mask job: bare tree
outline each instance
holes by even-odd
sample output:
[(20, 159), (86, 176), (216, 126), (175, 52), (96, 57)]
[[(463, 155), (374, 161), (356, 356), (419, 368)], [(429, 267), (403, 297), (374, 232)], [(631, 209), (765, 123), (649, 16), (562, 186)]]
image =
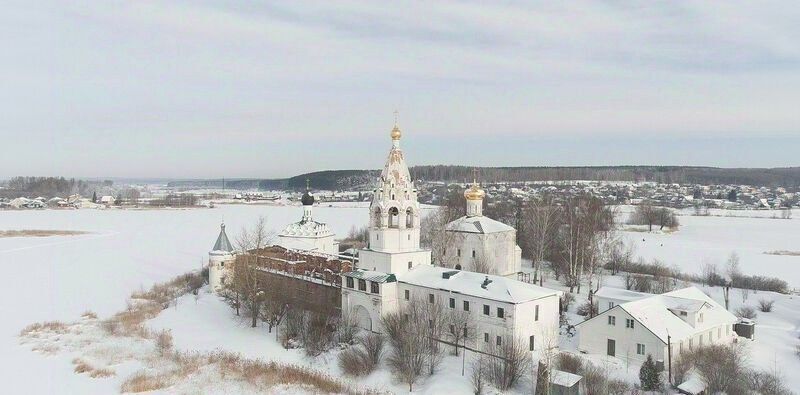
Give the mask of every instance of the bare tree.
[(488, 371), (490, 381), (500, 390), (505, 391), (511, 388), (523, 377), (529, 372), (531, 364), (531, 356), (525, 342), (512, 336), (501, 337), (500, 344), (492, 343), (483, 351), (494, 357), (489, 358)]
[(484, 252), (476, 252), (476, 256), (472, 258), (471, 271), (479, 273), (488, 274), (495, 274), (496, 272), (495, 268)]
[(477, 333), (477, 329), (473, 317), (469, 312), (458, 309), (449, 309), (447, 315), (447, 321), (448, 329), (447, 336), (454, 344), (454, 355), (456, 356), (460, 355), (458, 349), (460, 344), (466, 347), (466, 342), (474, 339)]
[[(426, 362), (425, 351), (427, 340), (420, 336), (412, 335), (422, 330), (418, 327), (418, 321), (409, 319), (403, 310), (382, 315), (381, 320), (382, 325), (385, 330), (391, 349), (387, 359), (388, 364), (393, 374), (409, 386), (409, 391), (413, 391), (413, 385), (421, 375)], [(415, 304), (410, 304), (410, 310), (416, 310)]]
[(456, 237), (454, 233), (446, 231), (446, 226), (450, 221), (450, 210), (446, 207), (441, 207), (421, 219), (421, 245), (431, 249), (432, 253), (433, 264), (444, 267), (453, 267), (455, 264), (453, 254), (447, 254), (447, 247), (453, 245)]
[(476, 395), (482, 395), (486, 386), (486, 378), (488, 371), (487, 366), (488, 364), (486, 360), (488, 358), (483, 354), (479, 354), (479, 356), (472, 362), (471, 367), (472, 372), (471, 373), (470, 380), (473, 387), (473, 393)]
[(734, 288), (738, 285), (739, 279), (741, 277), (740, 260), (739, 256), (736, 252), (732, 252), (729, 257), (725, 264), (725, 272), (727, 279)]
[(534, 272), (534, 283), (541, 280), (541, 270), (542, 264), (547, 256), (551, 255), (553, 249), (556, 241), (555, 236), (559, 225), (560, 208), (548, 197), (533, 201), (529, 207), (523, 212), (523, 229), (526, 231), (521, 236), (522, 245), (532, 260)]

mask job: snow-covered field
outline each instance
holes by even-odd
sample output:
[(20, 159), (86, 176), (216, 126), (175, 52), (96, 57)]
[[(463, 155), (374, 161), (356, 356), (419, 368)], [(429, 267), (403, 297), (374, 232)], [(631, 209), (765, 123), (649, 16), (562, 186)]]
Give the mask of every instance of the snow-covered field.
[[(749, 275), (762, 275), (781, 278), (787, 281), (792, 288), (800, 288), (800, 255), (772, 255), (765, 252), (782, 251), (791, 251), (800, 253), (800, 218), (786, 219), (771, 219), (771, 211), (735, 211), (713, 210), (712, 216), (702, 216), (682, 215), (678, 217), (681, 225), (677, 232), (663, 233), (621, 232), (629, 242), (635, 245), (637, 255), (649, 260), (657, 258), (669, 266), (676, 266), (686, 273), (699, 273), (704, 263), (708, 262), (717, 264), (721, 270), (724, 263), (733, 251), (739, 255), (742, 272)], [(624, 218), (633, 208), (623, 206), (620, 210), (620, 215)]]
[[(0, 238), (0, 261), (5, 269), (7, 286), (0, 288), (0, 354), (4, 363), (0, 375), (6, 393), (117, 393), (121, 378), (93, 379), (73, 373), (70, 355), (44, 356), (20, 345), (17, 335), (22, 327), (34, 322), (53, 320), (76, 321), (85, 310), (93, 310), (102, 318), (123, 309), (131, 292), (199, 267), (205, 260), (219, 230), (219, 224), (223, 217), (232, 238), (242, 226), (252, 224), (258, 215), (264, 215), (275, 230), (299, 218), (301, 210), (295, 206), (244, 205), (219, 205), (214, 209), (170, 210), (148, 210), (0, 211), (0, 230), (42, 229), (87, 231), (92, 233), (74, 236)], [(657, 257), (670, 265), (676, 264), (687, 271), (697, 271), (705, 258), (723, 262), (734, 249), (740, 254), (744, 273), (781, 276), (793, 286), (800, 286), (800, 257), (765, 255), (764, 250), (800, 250), (800, 220), (681, 216), (681, 230), (670, 234), (624, 232), (625, 236), (637, 242), (637, 252), (648, 258)], [(152, 328), (172, 328), (177, 348), (208, 350), (219, 348), (240, 352), (248, 356), (310, 364), (314, 367), (336, 372), (334, 354), (320, 361), (307, 362), (300, 351), (284, 351), (260, 328), (252, 329), (234, 319), (230, 311), (212, 295), (204, 294), (196, 302), (193, 296), (183, 297), (178, 306), (165, 311), (149, 324)], [(774, 313), (759, 313), (753, 361), (766, 369), (778, 363), (794, 389), (800, 387), (800, 376), (788, 374), (800, 368), (800, 361), (792, 353), (800, 323), (800, 297), (774, 295), (777, 300)], [(350, 203), (343, 207), (315, 207), (315, 218), (328, 223), (337, 234), (343, 235), (354, 225), (360, 226), (366, 222), (366, 205)], [(418, 388), (428, 393), (462, 393), (470, 390), (469, 383), (461, 378), (460, 361), (449, 357), (441, 373)], [(384, 369), (370, 376), (366, 383), (374, 388), (402, 391), (403, 385), (393, 384)], [(751, 294), (747, 303), (753, 305), (767, 293)], [(710, 289), (709, 293), (719, 300), (718, 290)], [(741, 302), (738, 293), (733, 295), (735, 305)]]

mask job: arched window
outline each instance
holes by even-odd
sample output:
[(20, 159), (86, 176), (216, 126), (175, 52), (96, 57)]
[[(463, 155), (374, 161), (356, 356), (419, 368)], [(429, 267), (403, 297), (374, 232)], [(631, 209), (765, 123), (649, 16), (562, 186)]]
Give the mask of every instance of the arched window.
[(388, 210), (389, 216), (389, 227), (392, 228), (398, 228), (399, 226), (399, 210), (395, 207), (393, 207)]
[(414, 225), (414, 219), (413, 212), (412, 208), (408, 208), (406, 212), (406, 228), (412, 228)]

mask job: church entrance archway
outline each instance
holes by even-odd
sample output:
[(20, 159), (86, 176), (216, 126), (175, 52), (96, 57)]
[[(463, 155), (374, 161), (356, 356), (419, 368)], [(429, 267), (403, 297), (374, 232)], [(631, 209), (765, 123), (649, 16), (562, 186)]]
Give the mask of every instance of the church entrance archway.
[(372, 320), (366, 308), (358, 304), (354, 309), (353, 313), (355, 316), (355, 321), (358, 327), (369, 331), (373, 331), (372, 324)]

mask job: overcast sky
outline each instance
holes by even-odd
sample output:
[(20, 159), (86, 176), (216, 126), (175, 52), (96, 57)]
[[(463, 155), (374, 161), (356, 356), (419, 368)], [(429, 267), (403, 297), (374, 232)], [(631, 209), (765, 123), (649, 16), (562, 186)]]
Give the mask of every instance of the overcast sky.
[(737, 167), (799, 166), (800, 158), (800, 7), (797, 2), (737, 1), (681, 2), (672, 1), (534, 2), (530, 5), (488, 3), (297, 1), (286, 2), (220, 1), (139, 1), (35, 2), (11, 0), (0, 11), (0, 178), (21, 175), (59, 175), (83, 177), (276, 177), (323, 169), (378, 168), (384, 163), (394, 111), (399, 109), (405, 153), (410, 164), (549, 165), (671, 164)]

